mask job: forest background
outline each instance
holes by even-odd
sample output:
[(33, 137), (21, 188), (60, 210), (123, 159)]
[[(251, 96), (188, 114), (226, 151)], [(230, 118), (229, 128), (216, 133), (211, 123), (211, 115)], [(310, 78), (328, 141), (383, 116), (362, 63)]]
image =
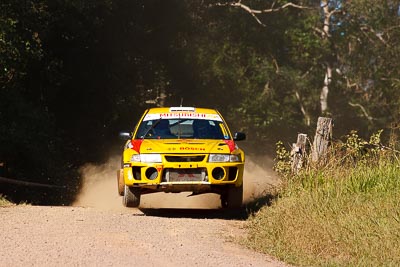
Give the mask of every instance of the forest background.
[(319, 116), (329, 116), (335, 120), (334, 135), (337, 139), (355, 129), (362, 137), (383, 128), (383, 138), (388, 137), (399, 121), (400, 113), (400, 9), (399, 0), (326, 0), (320, 1), (250, 0), (244, 1), (134, 0), (2, 0), (0, 5), (0, 176), (40, 183), (66, 186), (68, 192), (55, 190), (41, 191), (16, 190), (12, 185), (1, 184), (0, 193), (10, 195), (16, 200), (25, 200), (38, 203), (57, 203), (68, 204), (80, 187), (79, 167), (86, 163), (100, 163), (121, 149), (121, 141), (117, 139), (118, 131), (131, 129), (145, 108), (158, 105), (173, 106), (201, 106), (219, 109), (234, 130), (246, 132), (249, 140), (241, 144), (248, 154), (273, 156), (276, 142), (280, 140), (289, 143), (293, 142), (298, 132), (311, 133)]

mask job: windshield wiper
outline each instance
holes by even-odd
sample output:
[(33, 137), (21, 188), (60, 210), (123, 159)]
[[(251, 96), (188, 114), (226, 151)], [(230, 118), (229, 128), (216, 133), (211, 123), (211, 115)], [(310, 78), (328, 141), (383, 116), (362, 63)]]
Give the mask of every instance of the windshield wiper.
[(156, 127), (161, 120), (161, 118), (159, 119), (153, 124), (152, 125), (144, 134), (141, 138), (144, 139), (145, 139), (145, 138), (149, 133), (150, 131)]

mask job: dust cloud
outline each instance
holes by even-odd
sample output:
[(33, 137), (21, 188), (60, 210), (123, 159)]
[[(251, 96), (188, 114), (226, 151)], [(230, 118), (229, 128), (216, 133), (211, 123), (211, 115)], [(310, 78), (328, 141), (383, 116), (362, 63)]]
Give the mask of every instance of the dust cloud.
[(279, 185), (281, 181), (277, 174), (273, 170), (273, 159), (269, 156), (256, 157), (252, 158), (253, 157), (246, 156), (244, 175), (243, 179), (244, 181), (244, 203), (248, 202), (267, 193), (271, 192), (271, 189)]
[(122, 201), (117, 191), (117, 171), (120, 166), (120, 156), (112, 156), (107, 162), (101, 165), (87, 164), (80, 168), (79, 172), (80, 172), (82, 179), (82, 187), (73, 205), (74, 206), (95, 207), (105, 209), (123, 209), (122, 205)]
[[(91, 207), (108, 210), (126, 210), (122, 203), (122, 197), (118, 195), (117, 188), (117, 171), (120, 166), (120, 156), (113, 156), (103, 165), (87, 164), (80, 169), (82, 180), (82, 188), (75, 201), (72, 206)], [(189, 197), (190, 192), (178, 193), (162, 193), (157, 193), (142, 195), (140, 208), (178, 208), (215, 209), (220, 207), (220, 199), (218, 194), (206, 194)], [(273, 186), (275, 186), (279, 183), (279, 179), (272, 170), (271, 158), (266, 157), (257, 159), (257, 163), (247, 156), (246, 160), (244, 178), (244, 202), (247, 202), (256, 197), (261, 195)]]

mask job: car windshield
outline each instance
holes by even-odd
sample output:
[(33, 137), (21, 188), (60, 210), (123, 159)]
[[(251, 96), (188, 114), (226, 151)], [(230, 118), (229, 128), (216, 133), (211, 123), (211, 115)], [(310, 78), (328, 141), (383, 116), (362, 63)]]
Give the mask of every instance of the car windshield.
[(138, 139), (191, 139), (191, 138), (198, 139), (230, 139), (227, 129), (222, 121), (202, 119), (157, 119), (155, 120), (150, 120), (142, 121), (137, 131), (135, 138)]

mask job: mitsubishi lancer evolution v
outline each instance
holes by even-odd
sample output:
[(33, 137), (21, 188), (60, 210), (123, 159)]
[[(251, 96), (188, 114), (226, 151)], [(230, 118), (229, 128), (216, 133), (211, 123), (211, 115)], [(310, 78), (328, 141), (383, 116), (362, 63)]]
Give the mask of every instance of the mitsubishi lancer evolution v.
[(146, 110), (132, 132), (121, 132), (119, 136), (126, 141), (122, 155), (121, 168), (117, 173), (118, 193), (122, 196), (124, 207), (139, 207), (142, 194), (161, 192), (171, 193), (190, 192), (194, 195), (209, 193), (219, 194), (221, 199), (221, 206), (225, 208), (238, 208), (242, 205), (243, 193), (243, 177), (245, 157), (244, 152), (237, 146), (236, 141), (245, 140), (246, 136), (243, 132), (237, 132), (232, 135), (226, 123), (220, 113), (214, 109), (187, 107), (167, 107), (163, 108), (151, 108)]

